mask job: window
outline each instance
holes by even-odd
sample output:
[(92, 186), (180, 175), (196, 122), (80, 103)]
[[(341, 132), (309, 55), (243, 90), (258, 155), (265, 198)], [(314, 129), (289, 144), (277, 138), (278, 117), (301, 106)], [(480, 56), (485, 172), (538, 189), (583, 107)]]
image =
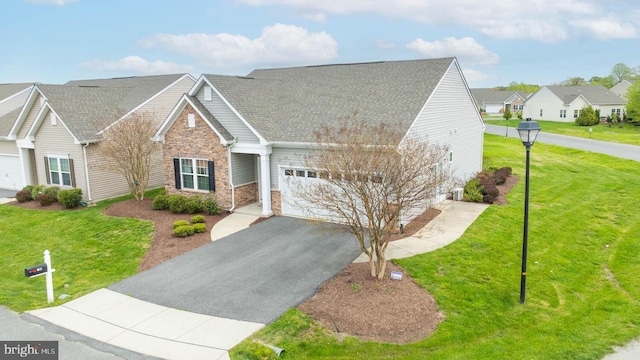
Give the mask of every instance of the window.
[(174, 159), (174, 167), (176, 184), (176, 188), (179, 188), (200, 191), (215, 191), (215, 181), (213, 171), (213, 161), (201, 159), (179, 158), (181, 159)]
[(284, 172), (285, 176), (292, 176), (294, 175), (294, 171), (291, 169), (285, 169)]
[(453, 162), (453, 151), (450, 151), (449, 154), (449, 162)]
[(49, 184), (63, 186), (74, 186), (72, 172), (72, 161), (66, 157), (62, 157), (50, 156), (45, 158), (45, 165), (47, 174), (47, 183)]
[(618, 108), (619, 109), (612, 109), (611, 114), (611, 116), (616, 115), (620, 116), (621, 112), (622, 111)]
[(305, 177), (306, 173), (304, 170), (296, 170), (296, 176), (301, 177)]
[(566, 109), (562, 109), (564, 110), (560, 110), (560, 118), (566, 118)]
[(543, 115), (543, 109), (542, 110), (541, 108), (539, 113), (541, 118)]
[(574, 110), (573, 118), (574, 116), (574, 118), (578, 118), (580, 113), (580, 110), (576, 110), (578, 109)]
[(307, 174), (308, 177), (311, 178), (317, 178), (318, 176), (317, 177), (317, 172), (313, 171), (308, 171)]

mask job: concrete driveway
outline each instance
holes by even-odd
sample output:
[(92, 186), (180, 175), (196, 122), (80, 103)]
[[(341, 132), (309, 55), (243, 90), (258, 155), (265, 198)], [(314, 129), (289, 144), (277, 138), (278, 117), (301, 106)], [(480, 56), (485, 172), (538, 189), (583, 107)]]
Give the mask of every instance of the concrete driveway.
[(361, 253), (355, 237), (337, 225), (325, 225), (321, 228), (306, 220), (284, 217), (273, 217), (263, 222), (172, 259), (149, 270), (135, 275), (109, 287), (111, 290), (153, 303), (192, 312), (231, 319), (267, 324), (276, 320), (281, 314), (312, 296), (320, 285), (333, 277)]

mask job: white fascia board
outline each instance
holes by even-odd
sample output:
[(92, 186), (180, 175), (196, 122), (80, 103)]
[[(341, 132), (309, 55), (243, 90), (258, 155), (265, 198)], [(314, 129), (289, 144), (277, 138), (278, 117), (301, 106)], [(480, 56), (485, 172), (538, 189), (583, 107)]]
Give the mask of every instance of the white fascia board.
[(29, 96), (9, 133), (8, 136), (16, 138), (20, 127), (24, 122), (27, 115), (33, 106), (37, 97), (37, 94), (40, 94), (46, 102), (48, 100), (44, 94), (36, 86), (32, 86)]
[(24, 89), (17, 92), (4, 99), (0, 100), (0, 104), (1, 104), (10, 100), (18, 96), (19, 96), (28, 91), (31, 91), (34, 86), (35, 85), (30, 85)]
[(231, 148), (231, 152), (234, 153), (252, 154), (267, 155), (272, 153), (272, 145), (237, 143)]
[(218, 131), (201, 112), (195, 104), (193, 104), (191, 100), (187, 97), (183, 97), (191, 106), (205, 122), (216, 135), (218, 136), (220, 140), (223, 145), (228, 145), (229, 143)]
[(156, 93), (148, 99), (141, 103), (133, 109), (97, 133), (100, 135), (105, 131), (129, 116), (153, 100), (182, 80), (186, 77), (193, 79), (193, 78), (190, 74), (186, 74), (181, 77), (170, 84), (163, 89)]
[(188, 92), (189, 96), (195, 96), (195, 95), (203, 85), (205, 83), (209, 85), (211, 87), (213, 87), (203, 73)]

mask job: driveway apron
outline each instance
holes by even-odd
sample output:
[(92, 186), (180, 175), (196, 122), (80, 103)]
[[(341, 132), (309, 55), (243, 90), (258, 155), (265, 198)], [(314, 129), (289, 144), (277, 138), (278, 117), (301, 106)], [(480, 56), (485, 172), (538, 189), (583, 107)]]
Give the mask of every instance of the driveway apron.
[(317, 225), (307, 220), (284, 217), (274, 217), (239, 232), (196, 249), (167, 261), (151, 269), (135, 275), (109, 287), (109, 289), (143, 300), (173, 308), (204, 314), (232, 319), (268, 324), (275, 320), (288, 309), (296, 306), (313, 295), (322, 283), (332, 278), (361, 253), (354, 236), (338, 225)]

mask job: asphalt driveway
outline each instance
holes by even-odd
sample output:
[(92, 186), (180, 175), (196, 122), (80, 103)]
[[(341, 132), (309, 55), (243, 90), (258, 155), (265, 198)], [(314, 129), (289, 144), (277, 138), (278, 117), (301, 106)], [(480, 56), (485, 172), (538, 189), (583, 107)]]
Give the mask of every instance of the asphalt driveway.
[(355, 237), (339, 226), (323, 224), (321, 228), (307, 220), (284, 217), (273, 217), (267, 220), (234, 234), (201, 247), (165, 262), (151, 269), (135, 275), (109, 287), (109, 289), (143, 300), (173, 308), (220, 317), (269, 324), (290, 308), (294, 307), (313, 295), (322, 283), (332, 278), (361, 253)]

